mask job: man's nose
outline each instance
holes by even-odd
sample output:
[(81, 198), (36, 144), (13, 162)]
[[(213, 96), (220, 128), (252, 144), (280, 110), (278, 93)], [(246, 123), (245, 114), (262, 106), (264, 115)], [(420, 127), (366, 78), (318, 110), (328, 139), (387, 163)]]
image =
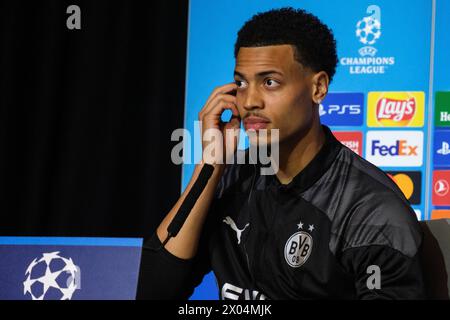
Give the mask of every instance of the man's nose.
[(249, 86), (245, 93), (243, 104), (244, 109), (249, 110), (250, 110), (263, 107), (263, 102), (261, 98), (261, 96), (257, 89), (252, 86)]

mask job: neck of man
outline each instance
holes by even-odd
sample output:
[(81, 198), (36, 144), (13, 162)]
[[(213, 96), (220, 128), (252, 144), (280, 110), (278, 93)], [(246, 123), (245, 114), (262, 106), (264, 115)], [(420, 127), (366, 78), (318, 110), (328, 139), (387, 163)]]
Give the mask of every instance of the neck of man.
[(287, 184), (307, 166), (320, 150), (325, 141), (325, 134), (318, 119), (315, 119), (310, 126), (295, 136), (281, 143), (279, 147), (279, 169), (276, 175), (279, 181), (283, 184)]

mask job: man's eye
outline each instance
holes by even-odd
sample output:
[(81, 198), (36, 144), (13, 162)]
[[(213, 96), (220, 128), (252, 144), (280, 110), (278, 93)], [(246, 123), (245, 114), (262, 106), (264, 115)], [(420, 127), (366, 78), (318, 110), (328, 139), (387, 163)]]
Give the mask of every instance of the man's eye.
[(269, 87), (276, 87), (280, 85), (281, 84), (277, 81), (272, 79), (267, 79), (265, 82), (265, 84)]
[(244, 81), (236, 80), (235, 82), (239, 89), (240, 88), (244, 88), (245, 86), (245, 85)]

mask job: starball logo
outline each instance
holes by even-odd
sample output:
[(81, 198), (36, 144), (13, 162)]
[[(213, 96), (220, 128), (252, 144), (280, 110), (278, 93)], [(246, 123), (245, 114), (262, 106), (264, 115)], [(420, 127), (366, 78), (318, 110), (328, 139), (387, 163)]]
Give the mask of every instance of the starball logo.
[(355, 33), (357, 39), (363, 46), (358, 49), (359, 56), (345, 56), (340, 59), (340, 64), (345, 67), (348, 67), (349, 74), (382, 74), (386, 73), (387, 69), (395, 64), (395, 58), (391, 56), (389, 57), (383, 57), (377, 56), (377, 49), (374, 45), (382, 38), (382, 27), (381, 10), (379, 6), (375, 5), (371, 5), (367, 7), (366, 14), (368, 15), (357, 21)]
[(369, 92), (368, 99), (368, 127), (422, 127), (424, 123), (424, 104), (425, 96), (423, 92)]

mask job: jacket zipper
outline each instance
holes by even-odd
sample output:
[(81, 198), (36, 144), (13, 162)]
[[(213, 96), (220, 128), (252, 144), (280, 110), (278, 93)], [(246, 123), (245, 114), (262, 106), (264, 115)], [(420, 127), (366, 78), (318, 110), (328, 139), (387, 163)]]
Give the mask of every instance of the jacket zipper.
[[(250, 274), (253, 290), (255, 287), (255, 280), (250, 263), (249, 257), (247, 251), (246, 242), (244, 242), (243, 245), (246, 258), (247, 266)], [(251, 212), (249, 204), (250, 204), (250, 200), (251, 198), (254, 185), (254, 181), (256, 176), (256, 164), (253, 164), (254, 168), (254, 169), (250, 191), (247, 200), (247, 208), (249, 211), (249, 220), (251, 220)], [(252, 224), (250, 224), (249, 233), (251, 229), (252, 228)]]

